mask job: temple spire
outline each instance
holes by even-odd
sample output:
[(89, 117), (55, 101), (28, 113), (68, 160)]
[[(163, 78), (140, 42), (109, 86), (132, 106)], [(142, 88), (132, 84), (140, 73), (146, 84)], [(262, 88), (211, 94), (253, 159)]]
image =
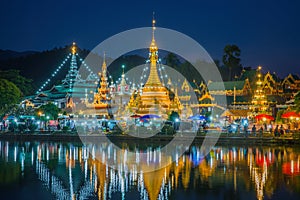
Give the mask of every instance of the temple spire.
[(123, 71), (121, 77), (121, 84), (119, 85), (123, 86), (126, 86), (127, 85), (125, 77), (125, 75), (124, 71), (125, 65), (122, 65), (122, 69)]
[(107, 67), (106, 62), (105, 58), (106, 60), (105, 55), (106, 57), (105, 53), (105, 51), (103, 57), (102, 69), (102, 73), (106, 72), (104, 73), (106, 74)]
[(76, 54), (77, 50), (76, 43), (74, 42), (72, 43), (71, 52), (73, 55)]
[(158, 52), (158, 48), (155, 41), (155, 33), (156, 25), (155, 27), (156, 22), (153, 14), (152, 25), (152, 40), (149, 49), (150, 70), (150, 73), (147, 81), (145, 86), (162, 86), (157, 71)]
[(152, 26), (152, 41), (155, 41), (154, 34), (156, 28), (155, 25), (156, 23), (154, 15), (155, 15), (155, 12), (153, 12)]
[(77, 47), (75, 42), (73, 42), (71, 48), (70, 47), (71, 53), (71, 60), (70, 67), (66, 76), (65, 77), (62, 81), (62, 82), (65, 86), (69, 86), (70, 90), (71, 89), (76, 81), (80, 81), (81, 79), (78, 69), (78, 67), (76, 57), (77, 51)]

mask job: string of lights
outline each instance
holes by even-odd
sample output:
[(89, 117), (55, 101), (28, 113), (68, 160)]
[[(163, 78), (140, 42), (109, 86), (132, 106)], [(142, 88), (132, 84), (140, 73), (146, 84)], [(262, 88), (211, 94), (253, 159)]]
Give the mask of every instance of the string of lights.
[(94, 73), (91, 69), (86, 63), (78, 54), (79, 53), (76, 53), (76, 57), (77, 55), (79, 59), (82, 64), (92, 75), (96, 75), (96, 73)]
[[(69, 72), (71, 74), (75, 74), (78, 72), (77, 68), (76, 57), (78, 58), (81, 63), (92, 76), (97, 77), (98, 82), (100, 80), (96, 73), (95, 73), (90, 69), (92, 68), (88, 66), (84, 60), (84, 59), (81, 58), (78, 53), (72, 54), (73, 53), (69, 53), (66, 57), (56, 68), (53, 72), (50, 77), (47, 78), (47, 79), (40, 87), (36, 92), (36, 94), (40, 93), (42, 90), (46, 88), (48, 84), (52, 81), (52, 79), (56, 77), (56, 76), (60, 71), (68, 62), (71, 57), (71, 66)], [(68, 81), (69, 81), (69, 85), (70, 89), (71, 89), (74, 83), (74, 79), (75, 81), (76, 77), (70, 77)]]
[(69, 59), (70, 59), (72, 54), (70, 52), (66, 57), (62, 62), (63, 63), (60, 63), (51, 75), (40, 87), (36, 92), (37, 95), (40, 92), (49, 84), (52, 79), (53, 78), (57, 75), (63, 66), (65, 66), (65, 65)]
[[(163, 85), (165, 86), (168, 81), (168, 75), (161, 61), (161, 59), (159, 59), (157, 60), (158, 68), (159, 75)], [(145, 77), (146, 79), (147, 77), (148, 72), (149, 74), (149, 68), (148, 66), (150, 62), (149, 58), (144, 65), (142, 73), (140, 80), (140, 86), (141, 86), (145, 83), (146, 83)]]
[(145, 77), (146, 79), (147, 75), (149, 72), (148, 73), (149, 67), (148, 66), (150, 62), (150, 60), (147, 60), (143, 67), (143, 69), (140, 80), (140, 85), (138, 85), (138, 87), (142, 87), (144, 83), (146, 83)]
[(165, 86), (168, 81), (168, 76), (166, 71), (165, 68), (161, 62), (161, 61), (159, 58), (158, 65), (158, 72), (159, 70), (161, 80), (163, 85)]

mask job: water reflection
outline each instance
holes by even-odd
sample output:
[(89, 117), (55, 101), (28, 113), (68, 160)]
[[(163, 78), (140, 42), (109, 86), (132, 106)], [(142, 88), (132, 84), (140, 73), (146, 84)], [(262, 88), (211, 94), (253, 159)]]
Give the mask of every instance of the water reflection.
[[(151, 162), (158, 163), (165, 158), (163, 154), (155, 155), (153, 150), (160, 147), (149, 147), (142, 150), (135, 146), (123, 145), (122, 150), (119, 155), (106, 143), (91, 146), (92, 147), (69, 143), (16, 142), (0, 141), (0, 186), (11, 185), (17, 185), (20, 178), (24, 177), (28, 173), (35, 173), (37, 180), (50, 195), (58, 199), (88, 199), (92, 198), (105, 199), (175, 199), (180, 199), (185, 197), (189, 199), (210, 198), (254, 198), (261, 199), (266, 198), (283, 197), (300, 198), (300, 150), (295, 147), (216, 147), (205, 157), (201, 157), (200, 148), (194, 145), (187, 152), (173, 163), (165, 167), (152, 172), (145, 173), (137, 163), (143, 164), (146, 168)], [(110, 160), (114, 160), (113, 169), (105, 164)], [(135, 156), (127, 157), (127, 151), (135, 151)], [(146, 159), (139, 156), (142, 151), (147, 153)], [(100, 156), (100, 160), (95, 159), (97, 152)], [(33, 170), (26, 170), (28, 167)]]

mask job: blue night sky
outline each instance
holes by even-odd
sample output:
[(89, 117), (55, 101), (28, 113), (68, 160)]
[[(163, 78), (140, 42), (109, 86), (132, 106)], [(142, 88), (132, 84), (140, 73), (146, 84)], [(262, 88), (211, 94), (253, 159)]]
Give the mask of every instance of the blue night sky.
[(276, 71), (281, 77), (291, 72), (300, 73), (300, 18), (299, 13), (300, 1), (258, 1), (254, 0), (248, 1), (235, 0), (217, 1), (213, 0), (157, 1), (117, 1), (111, 0), (75, 1), (63, 0), (59, 1), (51, 0), (1, 0), (0, 5), (0, 49), (7, 49), (20, 51), (31, 50), (45, 50), (69, 44), (75, 40), (81, 48), (92, 49), (106, 38), (125, 30), (141, 27), (151, 26), (152, 12), (155, 11), (157, 26), (177, 30), (191, 37), (200, 43), (214, 59), (221, 60), (223, 48), (227, 44), (235, 44), (239, 46), (242, 52), (241, 59), (244, 66), (255, 66), (262, 65), (265, 71)]

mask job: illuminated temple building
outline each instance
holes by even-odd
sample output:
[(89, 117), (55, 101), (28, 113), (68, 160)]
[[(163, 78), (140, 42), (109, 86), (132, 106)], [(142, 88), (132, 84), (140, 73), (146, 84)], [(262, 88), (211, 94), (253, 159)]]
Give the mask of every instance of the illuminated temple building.
[[(35, 95), (25, 97), (22, 103), (24, 102), (27, 104), (24, 106), (30, 105), (33, 107), (38, 107), (45, 104), (50, 103), (54, 103), (58, 107), (70, 111), (76, 107), (75, 99), (84, 100), (85, 97), (91, 99), (93, 97), (87, 93), (95, 88), (95, 84), (99, 81), (99, 77), (94, 73), (91, 70), (88, 66), (78, 54), (78, 49), (76, 43), (73, 43), (70, 49), (71, 51), (65, 58), (61, 63), (55, 70), (46, 80), (43, 85), (39, 88)], [(46, 89), (49, 84), (62, 70), (69, 62), (70, 65), (68, 71), (64, 78), (60, 84), (53, 85), (50, 89)], [(82, 64), (84, 69), (86, 73), (82, 76), (79, 72), (78, 65), (78, 61)]]
[(254, 92), (254, 94), (252, 100), (252, 104), (251, 108), (255, 113), (262, 112), (266, 111), (268, 104), (267, 98), (265, 92), (263, 85), (261, 69), (260, 65), (257, 70), (257, 75), (256, 88)]
[(107, 108), (109, 105), (111, 98), (109, 93), (107, 73), (107, 68), (105, 60), (105, 57), (102, 66), (102, 71), (100, 74), (101, 78), (100, 85), (97, 89), (97, 91), (94, 95), (93, 105), (95, 109)]
[(149, 114), (153, 114), (162, 115), (163, 118), (166, 118), (168, 114), (172, 111), (181, 112), (182, 106), (176, 94), (172, 93), (162, 84), (158, 75), (157, 69), (158, 55), (158, 48), (154, 37), (155, 25), (155, 21), (153, 18), (152, 25), (153, 25), (152, 30), (152, 40), (149, 49), (150, 73), (147, 81), (143, 88), (139, 92), (138, 90), (133, 93), (128, 104), (128, 109), (133, 113), (142, 115)]
[[(277, 111), (282, 108), (286, 108), (288, 102), (292, 99), (294, 94), (298, 91), (300, 79), (297, 75), (289, 75), (285, 78), (281, 80), (275, 73), (268, 72), (264, 73), (262, 71), (262, 67), (258, 65), (257, 69), (247, 69), (242, 72), (240, 76), (233, 81), (215, 82), (209, 81), (207, 85), (202, 82), (199, 87), (199, 101), (197, 105), (192, 105), (199, 107), (200, 112), (205, 109), (209, 111), (218, 107), (225, 112), (220, 116), (232, 116), (236, 118), (251, 116), (254, 116), (260, 113), (267, 113), (276, 116)], [(221, 101), (220, 101), (223, 95), (226, 99), (226, 103)]]

